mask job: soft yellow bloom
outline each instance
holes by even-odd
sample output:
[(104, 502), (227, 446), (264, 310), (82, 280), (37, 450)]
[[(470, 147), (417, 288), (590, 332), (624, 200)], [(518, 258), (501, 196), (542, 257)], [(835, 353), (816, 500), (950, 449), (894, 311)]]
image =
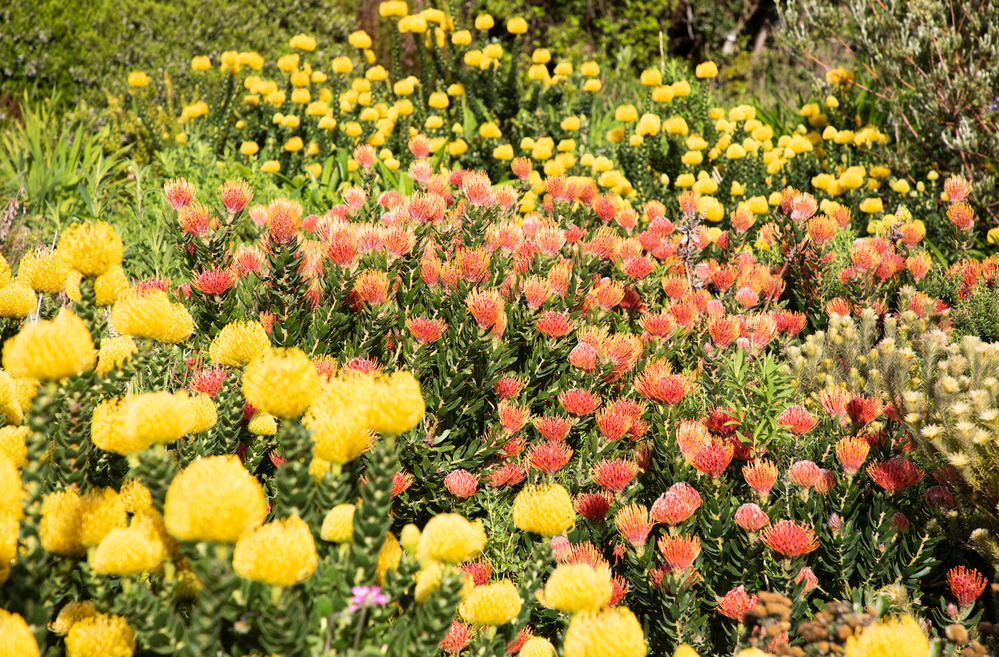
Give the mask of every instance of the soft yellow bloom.
[(21, 427), (7, 426), (0, 429), (0, 455), (6, 456), (15, 468), (20, 468), (27, 462), (27, 456), (26, 439), (31, 431), (26, 427)]
[(326, 515), (323, 521), (320, 535), (323, 540), (336, 543), (347, 543), (351, 541), (353, 536), (353, 518), (357, 507), (352, 504), (341, 504), (331, 509)]
[(132, 336), (126, 336), (108, 337), (102, 338), (97, 363), (97, 373), (103, 375), (115, 369), (120, 370), (123, 364), (138, 350)]
[(546, 536), (553, 536), (562, 533), (575, 523), (575, 511), (568, 493), (560, 484), (549, 484), (529, 485), (519, 492), (513, 504), (513, 519), (515, 526), (521, 530)]
[(73, 625), (87, 618), (93, 617), (98, 615), (95, 604), (91, 599), (84, 601), (71, 601), (62, 608), (54, 621), (51, 621), (48, 625), (48, 630), (59, 636), (66, 636)]
[(379, 14), (383, 17), (405, 17), (408, 13), (408, 8), (407, 3), (403, 0), (387, 0), (389, 1), (384, 1), (379, 4)]
[(244, 468), (236, 455), (199, 458), (175, 476), (168, 489), (164, 507), (164, 521), (169, 534), (178, 540), (235, 543), (244, 530), (260, 525), (266, 517), (267, 507), (262, 488), (258, 480)]
[(486, 538), (481, 522), (471, 523), (462, 516), (455, 514), (439, 514), (431, 519), (423, 529), (416, 550), (416, 557), (422, 562), (442, 562), (450, 564), (456, 564), (472, 558), (481, 553), (485, 546)]
[(332, 69), (334, 73), (341, 74), (351, 73), (353, 65), (350, 59), (344, 56), (334, 58), (332, 65)]
[(348, 38), (348, 43), (352, 46), (359, 49), (366, 49), (371, 48), (372, 42), (371, 37), (361, 29), (350, 34)]
[(452, 156), (459, 156), (467, 151), (467, 143), (462, 139), (457, 139), (449, 144), (448, 148), (449, 152)]
[(242, 577), (274, 586), (291, 586), (301, 583), (310, 577), (318, 565), (318, 557), (310, 528), (299, 516), (289, 516), (248, 530), (239, 537), (233, 555), (233, 570)]
[(709, 79), (718, 75), (718, 69), (716, 65), (713, 61), (708, 61), (697, 65), (695, 72), (695, 76), (700, 79)]
[(685, 97), (690, 95), (691, 89), (689, 82), (685, 80), (680, 80), (671, 84), (671, 89), (673, 93), (674, 97)]
[(100, 276), (113, 266), (122, 264), (123, 244), (121, 239), (110, 225), (102, 221), (91, 224), (73, 224), (62, 232), (58, 245), (58, 250), (73, 268), (88, 276)]
[(509, 579), (475, 587), (471, 592), (458, 606), (458, 614), (467, 622), (479, 625), (499, 626), (510, 622), (519, 615), (523, 602), (516, 588)]
[(563, 76), (567, 76), (572, 74), (572, 64), (569, 62), (561, 62), (556, 65), (554, 71), (555, 75)]
[(375, 384), (372, 377), (366, 375), (340, 374), (324, 385), (303, 419), (303, 424), (313, 431), (314, 457), (340, 464), (346, 463), (356, 458), (370, 447), (374, 438), (368, 423), (369, 407), (373, 401)]
[(299, 348), (280, 348), (262, 352), (246, 366), (243, 377), (242, 389), (246, 398), (255, 408), (280, 418), (293, 418), (303, 414), (319, 391), (319, 378), (309, 358)]
[(131, 657), (135, 650), (134, 631), (121, 616), (100, 614), (83, 619), (71, 627), (65, 639), (67, 657)]
[(606, 564), (592, 565), (588, 563), (560, 564), (548, 578), (541, 600), (543, 605), (568, 613), (575, 613), (581, 611), (595, 611), (604, 607), (609, 603), (614, 589), (610, 570)]
[(653, 136), (659, 133), (661, 126), (661, 120), (658, 115), (646, 113), (642, 115), (635, 129), (636, 135), (645, 136)]
[(128, 75), (127, 82), (130, 87), (143, 88), (149, 84), (149, 77), (142, 71), (133, 71)]
[(479, 14), (474, 21), (474, 27), (478, 30), (489, 30), (494, 26), (495, 22), (492, 16), (487, 14)]
[(312, 52), (316, 47), (316, 40), (304, 34), (299, 34), (291, 38), (290, 43), (290, 47), (308, 52)]
[(80, 374), (93, 368), (96, 363), (96, 354), (90, 333), (83, 321), (66, 308), (62, 308), (54, 321), (40, 320), (35, 324), (24, 326), (19, 333), (5, 343), (3, 349), (3, 364), (6, 371), (13, 377), (45, 380), (57, 380)]
[(492, 154), (495, 159), (506, 160), (511, 160), (514, 156), (513, 147), (509, 144), (505, 144), (498, 146), (494, 149)]
[(502, 136), (502, 134), (494, 122), (487, 122), (479, 125), (479, 133), (483, 138), (490, 139), (498, 138)]
[(167, 343), (179, 343), (187, 339), (194, 331), (193, 319), (185, 307), (179, 303), (171, 303), (166, 292), (156, 289), (149, 289), (139, 292), (130, 292), (116, 302), (111, 310), (111, 324), (119, 333), (140, 337), (144, 337)]
[(101, 275), (97, 276), (94, 282), (94, 286), (97, 305), (102, 306), (112, 305), (125, 295), (129, 289), (129, 284), (121, 265), (114, 265)]
[(883, 211), (883, 203), (881, 199), (876, 197), (870, 197), (861, 202), (859, 209), (863, 212), (869, 214), (875, 214)]
[(518, 35), (526, 32), (528, 28), (526, 20), (521, 17), (515, 17), (507, 22), (507, 31), (512, 34)]
[(615, 110), (615, 120), (622, 122), (634, 122), (638, 117), (637, 111), (634, 105), (629, 104), (618, 106)]
[(138, 515), (133, 517), (131, 524), (128, 528), (117, 528), (108, 532), (97, 547), (92, 560), (92, 566), (95, 573), (122, 577), (138, 575), (156, 570), (160, 565), (167, 553), (166, 549), (150, 518)]
[(633, 613), (625, 607), (619, 606), (601, 611), (584, 611), (574, 616), (565, 635), (563, 648), (565, 657), (643, 657), (648, 653), (641, 625)]
[(245, 365), (270, 347), (270, 342), (265, 329), (258, 321), (236, 321), (228, 324), (222, 329), (212, 342), (209, 349), (209, 354), (212, 361), (219, 364), (240, 367)]
[(909, 614), (883, 619), (865, 628), (857, 635), (847, 638), (844, 657), (926, 657), (930, 654), (928, 639), (914, 619)]
[(645, 86), (657, 87), (662, 84), (662, 73), (657, 69), (646, 69), (641, 73), (640, 80), (641, 84)]

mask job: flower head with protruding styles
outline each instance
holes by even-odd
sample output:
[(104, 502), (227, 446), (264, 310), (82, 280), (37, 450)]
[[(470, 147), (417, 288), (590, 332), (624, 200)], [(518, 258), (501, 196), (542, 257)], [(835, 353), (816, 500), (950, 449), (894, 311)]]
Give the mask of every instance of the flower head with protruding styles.
[(291, 347), (264, 351), (248, 364), (244, 372), (242, 390), (247, 400), (257, 409), (280, 418), (296, 418), (305, 412), (319, 392), (320, 380), (308, 356), (298, 348)]
[(463, 562), (480, 554), (485, 546), (486, 538), (481, 522), (472, 523), (458, 514), (440, 514), (431, 519), (423, 529), (416, 551), (417, 558), (422, 562), (440, 562), (452, 564)]
[(768, 496), (776, 480), (778, 472), (776, 466), (773, 462), (766, 460), (754, 462), (743, 467), (743, 474), (746, 481), (753, 490), (764, 499)]
[(770, 526), (762, 532), (761, 541), (770, 548), (788, 559), (809, 553), (818, 548), (819, 543), (812, 528), (806, 524), (799, 524), (792, 520), (782, 520)]
[(80, 374), (93, 368), (96, 363), (96, 354), (89, 330), (83, 320), (64, 307), (53, 321), (41, 320), (34, 324), (23, 327), (20, 332), (6, 342), (3, 348), (3, 366), (11, 376), (30, 379), (57, 380)]
[(514, 620), (520, 612), (524, 602), (513, 583), (509, 580), (502, 580), (497, 582), (480, 586), (476, 586), (458, 606), (458, 614), (464, 621), (479, 625), (489, 625), (494, 626), (503, 625)]
[(606, 564), (592, 565), (584, 563), (559, 565), (548, 578), (543, 593), (539, 597), (544, 606), (568, 613), (575, 613), (581, 611), (595, 611), (606, 606), (610, 600), (614, 589), (610, 569)]
[(757, 595), (749, 596), (745, 591), (745, 587), (741, 585), (729, 591), (724, 597), (717, 599), (716, 607), (719, 613), (723, 615), (741, 622), (744, 615), (750, 610), (757, 606)]
[(233, 554), (233, 570), (242, 577), (274, 586), (291, 586), (301, 583), (310, 577), (318, 565), (318, 558), (311, 530), (304, 520), (297, 516), (290, 516), (245, 531), (238, 539)]
[(648, 536), (652, 528), (647, 507), (636, 504), (632, 504), (619, 509), (615, 516), (614, 524), (619, 533), (633, 546), (641, 552), (644, 548)]
[(572, 526), (575, 520), (575, 511), (569, 494), (559, 483), (530, 485), (521, 490), (515, 498), (512, 511), (514, 524), (518, 529), (548, 537), (560, 534)]
[(73, 224), (62, 233), (57, 248), (74, 269), (87, 276), (100, 276), (113, 266), (122, 264), (123, 254), (123, 242), (112, 226), (102, 221), (91, 224)]
[(235, 543), (244, 530), (260, 525), (266, 517), (267, 507), (262, 487), (258, 480), (246, 470), (235, 455), (199, 458), (173, 478), (167, 493), (164, 508), (164, 521), (169, 534), (180, 541), (209, 541), (221, 543)]
[(922, 479), (923, 473), (909, 460), (903, 456), (896, 456), (883, 462), (875, 462), (867, 467), (867, 473), (875, 483), (890, 495), (917, 483)]
[(946, 578), (951, 591), (962, 609), (970, 607), (983, 592), (987, 584), (986, 579), (975, 569), (969, 569), (963, 566), (959, 566), (948, 570)]
[(212, 341), (209, 350), (209, 354), (212, 361), (219, 364), (240, 367), (245, 365), (270, 347), (270, 342), (266, 331), (261, 323), (256, 321), (236, 321), (225, 325)]
[(836, 454), (839, 461), (845, 472), (849, 475), (853, 475), (860, 469), (870, 450), (870, 444), (862, 438), (858, 437), (844, 437), (836, 443)]
[(111, 314), (111, 323), (115, 330), (122, 334), (153, 339), (165, 343), (179, 343), (187, 339), (194, 331), (193, 317), (181, 303), (171, 303), (165, 291), (148, 287), (144, 289), (137, 289), (125, 295), (114, 304)]
[(276, 199), (267, 206), (267, 216), (266, 223), (270, 236), (276, 243), (281, 244), (287, 243), (294, 239), (301, 224), (303, 209), (301, 204), (296, 201), (285, 199)]
[(196, 194), (196, 189), (193, 184), (183, 178), (167, 181), (164, 185), (163, 192), (168, 204), (175, 211), (180, 211), (189, 205), (193, 201)]
[(634, 614), (625, 607), (619, 606), (605, 610), (581, 612), (574, 616), (566, 632), (563, 646), (565, 657), (645, 657), (648, 651), (641, 624)]
[(67, 657), (131, 657), (135, 649), (134, 632), (122, 616), (100, 614), (83, 619), (71, 627), (65, 640)]
[(701, 551), (701, 545), (698, 536), (683, 535), (685, 536), (663, 536), (658, 540), (657, 545), (666, 563), (673, 572), (683, 572), (692, 566), (694, 561)]
[(220, 187), (219, 192), (223, 205), (230, 215), (234, 215), (242, 211), (249, 203), (253, 197), (253, 193), (248, 183), (245, 180), (240, 179), (236, 180), (228, 180), (222, 183)]

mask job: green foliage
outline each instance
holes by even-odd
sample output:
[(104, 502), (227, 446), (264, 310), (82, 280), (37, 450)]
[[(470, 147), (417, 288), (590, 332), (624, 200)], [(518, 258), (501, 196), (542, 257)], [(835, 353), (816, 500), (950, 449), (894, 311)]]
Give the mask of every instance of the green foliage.
[(969, 294), (960, 300), (952, 310), (951, 316), (956, 338), (967, 336), (977, 336), (986, 342), (999, 342), (999, 293), (994, 285), (986, 283), (980, 283), (972, 288)]

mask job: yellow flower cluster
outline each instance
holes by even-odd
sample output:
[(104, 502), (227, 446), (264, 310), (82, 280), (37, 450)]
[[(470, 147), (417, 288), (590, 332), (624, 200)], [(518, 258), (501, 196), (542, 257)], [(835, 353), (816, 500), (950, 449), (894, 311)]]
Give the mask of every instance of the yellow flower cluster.
[(129, 527), (112, 529), (101, 541), (96, 550), (92, 559), (92, 569), (99, 574), (120, 576), (130, 576), (155, 571), (168, 554), (164, 539), (160, 530), (161, 524), (155, 521), (159, 519), (149, 514), (133, 516)]
[(102, 450), (126, 455), (138, 452), (154, 444), (166, 444), (174, 442), (187, 434), (210, 428), (217, 416), (210, 398), (206, 400), (211, 407), (210, 416), (200, 395), (197, 404), (184, 392), (171, 393), (163, 391), (128, 396), (123, 399), (115, 398), (101, 402), (94, 410), (91, 423), (91, 437), (95, 445)]
[(242, 367), (266, 350), (270, 348), (270, 342), (266, 331), (260, 322), (254, 321), (237, 321), (226, 325), (212, 341), (209, 350), (209, 355), (212, 361), (219, 364), (238, 367)]
[(559, 483), (546, 484), (529, 485), (520, 491), (514, 500), (513, 511), (513, 520), (516, 527), (524, 531), (539, 534), (543, 536), (553, 536), (563, 533), (575, 523), (575, 510), (568, 492)]
[(456, 564), (472, 558), (481, 553), (485, 546), (486, 538), (481, 522), (472, 523), (458, 514), (441, 514), (432, 518), (423, 529), (416, 550), (416, 556), (422, 563), (441, 562), (449, 564)]
[(38, 657), (40, 653), (37, 642), (25, 620), (19, 614), (13, 613), (0, 609), (0, 638), (3, 644), (0, 648), (0, 654), (12, 657)]
[(87, 276), (98, 276), (105, 273), (112, 267), (121, 264), (123, 256), (123, 242), (112, 227), (104, 221), (91, 224), (73, 224), (62, 232), (58, 244), (58, 250), (73, 268)]
[(194, 327), (193, 319), (185, 307), (179, 303), (171, 303), (166, 292), (156, 289), (147, 289), (140, 291), (131, 291), (116, 302), (111, 310), (111, 323), (116, 331), (122, 334), (151, 339), (166, 343), (176, 343), (183, 342), (193, 333)]
[(560, 564), (549, 577), (544, 590), (539, 599), (545, 606), (569, 613), (584, 611), (596, 611), (609, 603), (614, 590), (609, 567), (603, 563), (593, 566), (588, 563)]
[(100, 614), (82, 619), (71, 627), (65, 640), (67, 657), (131, 657), (135, 650), (134, 631), (121, 616)]
[(3, 366), (11, 376), (29, 379), (58, 380), (79, 374), (92, 369), (96, 362), (96, 353), (90, 333), (83, 321), (68, 309), (62, 308), (54, 321), (41, 320), (34, 324), (27, 325), (3, 346)]
[(235, 455), (206, 457), (196, 460), (173, 479), (168, 489), (164, 507), (164, 521), (169, 534), (178, 540), (235, 543), (244, 531), (262, 524), (266, 516), (267, 506), (262, 487), (258, 480), (246, 470)]
[(494, 626), (503, 625), (512, 621), (518, 616), (524, 602), (513, 583), (509, 579), (501, 581), (474, 587), (470, 593), (458, 606), (458, 614), (465, 621), (473, 624)]
[(565, 635), (563, 648), (565, 657), (643, 657), (648, 653), (641, 625), (636, 617), (629, 609), (621, 606), (601, 611), (583, 611), (574, 616)]
[(245, 397), (255, 408), (279, 418), (291, 418), (298, 417), (306, 411), (319, 391), (320, 381), (312, 362), (304, 352), (297, 348), (279, 348), (264, 351), (248, 364), (244, 372), (242, 389)]
[(353, 536), (353, 518), (356, 508), (354, 504), (341, 504), (331, 509), (324, 518), (321, 528), (320, 536), (323, 540), (336, 543), (347, 543), (351, 541)]
[(865, 628), (856, 636), (848, 637), (843, 657), (925, 657), (930, 654), (928, 639), (916, 621), (908, 614), (884, 619)]
[(303, 582), (311, 576), (318, 564), (318, 557), (311, 531), (305, 521), (296, 515), (249, 529), (238, 538), (233, 555), (233, 567), (236, 573), (244, 578), (276, 586), (291, 586)]

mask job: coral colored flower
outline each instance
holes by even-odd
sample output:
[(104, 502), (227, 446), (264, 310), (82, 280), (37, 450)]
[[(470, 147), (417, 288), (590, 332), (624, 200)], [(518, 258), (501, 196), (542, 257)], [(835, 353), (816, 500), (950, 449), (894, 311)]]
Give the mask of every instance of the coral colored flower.
[(698, 537), (685, 535), (680, 537), (666, 536), (660, 537), (657, 544), (659, 549), (671, 571), (676, 572), (682, 572), (690, 568), (701, 550), (701, 545)]
[(503, 376), (494, 386), (496, 392), (500, 399), (509, 399), (517, 396), (522, 389), (524, 384), (521, 380), (514, 376)]
[(713, 477), (719, 477), (729, 464), (734, 456), (734, 445), (728, 440), (712, 439), (696, 450), (691, 461), (692, 465), (701, 472)]
[(385, 272), (372, 270), (367, 270), (361, 274), (355, 279), (352, 290), (360, 301), (372, 306), (381, 304), (387, 302), (389, 281)]
[(498, 292), (493, 290), (478, 292), (473, 292), (466, 297), (466, 306), (473, 316), (480, 328), (486, 329), (491, 327), (497, 322), (504, 308), (504, 303)]
[(756, 595), (748, 596), (743, 584), (727, 592), (724, 597), (716, 599), (716, 610), (723, 615), (741, 622), (746, 613), (757, 606), (758, 600)]
[(591, 372), (595, 370), (599, 355), (598, 350), (588, 343), (583, 342), (577, 345), (572, 350), (569, 355), (569, 362), (572, 366), (587, 372)]
[(404, 470), (397, 472), (393, 474), (393, 483), (391, 491), (391, 496), (394, 497), (400, 494), (410, 487), (414, 480), (413, 476)]
[(893, 520), (892, 527), (897, 529), (898, 531), (903, 532), (908, 529), (911, 523), (908, 519), (903, 513), (899, 512), (895, 512), (893, 515)]
[(227, 180), (220, 186), (219, 193), (223, 204), (229, 214), (234, 215), (243, 210), (253, 198), (253, 194), (248, 183), (244, 180)]
[(457, 469), (448, 474), (444, 479), (444, 483), (448, 490), (454, 495), (459, 498), (466, 498), (471, 496), (476, 492), (478, 482), (476, 476), (464, 469)]
[(460, 622), (454, 619), (451, 624), (450, 628), (444, 639), (439, 642), (439, 648), (445, 652), (454, 655), (458, 654), (467, 647), (473, 635), (473, 627)]
[(704, 424), (710, 432), (717, 435), (726, 436), (734, 434), (740, 423), (739, 419), (730, 414), (730, 409), (724, 409), (717, 406), (709, 415)]
[(183, 178), (179, 178), (169, 181), (164, 184), (164, 195), (171, 208), (175, 211), (179, 211), (191, 204), (196, 194), (196, 190), (193, 184)]
[(612, 407), (606, 407), (597, 412), (596, 416), (596, 422), (604, 438), (609, 441), (617, 440), (627, 434), (634, 421), (631, 417), (618, 411)]
[(818, 419), (812, 415), (804, 408), (798, 405), (793, 405), (784, 410), (777, 418), (778, 424), (785, 426), (796, 436), (802, 435), (812, 430), (818, 422)]
[(763, 531), (761, 537), (763, 543), (786, 558), (790, 558), (808, 553), (818, 548), (819, 543), (812, 528), (806, 524), (798, 524), (792, 520), (781, 520)]
[(226, 376), (226, 371), (224, 367), (214, 367), (203, 370), (195, 379), (192, 387), (195, 391), (206, 394), (213, 398), (216, 396)]
[(825, 495), (835, 487), (836, 483), (836, 475), (829, 469), (822, 468), (820, 471), (821, 476), (814, 486), (815, 491), (821, 495)]
[(755, 532), (769, 524), (769, 517), (759, 506), (754, 503), (747, 503), (741, 505), (734, 514), (734, 518), (736, 522), (740, 527), (749, 532)]
[(523, 406), (519, 406), (505, 399), (498, 404), (498, 412), (500, 417), (500, 421), (503, 427), (512, 434), (516, 433), (527, 424), (530, 412), (528, 408)]
[(720, 347), (725, 347), (736, 341), (740, 334), (741, 325), (737, 317), (720, 317), (709, 320), (708, 324), (708, 331), (714, 344)]
[(969, 569), (963, 566), (958, 566), (948, 571), (946, 577), (952, 593), (958, 601), (959, 606), (963, 609), (972, 606), (985, 589), (987, 581), (976, 569)]
[(632, 504), (620, 509), (615, 516), (615, 527), (630, 544), (639, 549), (643, 550), (652, 526), (649, 519), (648, 511), (644, 506), (636, 504)]
[(490, 487), (497, 488), (503, 486), (512, 486), (523, 481), (526, 477), (526, 471), (520, 466), (514, 463), (505, 463), (490, 474), (487, 482)]
[(759, 495), (764, 498), (768, 495), (776, 480), (778, 472), (775, 464), (767, 460), (754, 462), (743, 467), (742, 471), (747, 484)]
[(693, 487), (684, 482), (677, 482), (668, 490), (661, 495), (654, 503), (650, 511), (650, 515), (653, 520), (664, 523), (672, 527), (690, 518), (702, 503), (701, 497)]
[(558, 399), (563, 408), (572, 415), (579, 416), (587, 415), (593, 412), (601, 405), (601, 398), (587, 390), (577, 388), (573, 388), (562, 392), (558, 394)]
[(839, 461), (845, 472), (850, 475), (854, 474), (860, 469), (870, 450), (870, 444), (864, 439), (857, 437), (844, 437), (836, 443), (836, 454)]
[(577, 512), (591, 522), (597, 522), (603, 520), (610, 508), (612, 497), (610, 493), (604, 492), (582, 494), (576, 498), (574, 505)]
[(846, 415), (846, 406), (853, 397), (849, 391), (834, 386), (830, 386), (819, 392), (819, 400), (824, 410), (832, 417), (842, 417)]
[(531, 451), (529, 457), (529, 461), (533, 467), (549, 475), (553, 474), (558, 471), (567, 464), (574, 451), (563, 442), (546, 441), (535, 446)]
[(615, 492), (621, 492), (638, 472), (639, 468), (633, 461), (621, 459), (608, 460), (604, 460), (592, 467), (590, 474), (592, 480), (598, 485), (605, 489)]
[(634, 384), (635, 389), (645, 398), (662, 402), (669, 406), (673, 406), (680, 402), (691, 388), (691, 383), (686, 376), (672, 373), (670, 366), (665, 359), (658, 359), (649, 363), (642, 372), (636, 378)]
[(852, 421), (862, 426), (871, 422), (881, 415), (883, 409), (883, 405), (880, 399), (862, 396), (856, 396), (847, 403), (845, 410)]
[(810, 567), (803, 567), (795, 578), (795, 583), (799, 583), (803, 580), (806, 582), (804, 592), (808, 592), (816, 587), (818, 583), (817, 577)]
[(530, 277), (524, 283), (522, 289), (523, 294), (528, 304), (531, 309), (536, 309), (540, 307), (547, 301), (551, 294), (551, 289), (550, 285), (546, 279), (537, 277)]
[(432, 319), (421, 317), (413, 317), (406, 320), (406, 326), (417, 341), (424, 344), (433, 343), (443, 335), (446, 330), (446, 323), (442, 318)]
[(194, 279), (193, 283), (194, 287), (205, 294), (214, 295), (222, 294), (233, 286), (235, 281), (229, 272), (223, 269), (213, 269), (201, 273)]
[(658, 338), (670, 338), (676, 330), (677, 324), (672, 315), (665, 313), (647, 314), (642, 317), (640, 324), (644, 331)]
[(798, 486), (804, 489), (809, 489), (816, 485), (820, 480), (822, 476), (820, 468), (813, 462), (809, 460), (801, 460), (792, 464), (788, 471), (788, 478)]
[(559, 338), (568, 334), (573, 328), (571, 323), (566, 313), (551, 311), (544, 311), (537, 321), (536, 326), (539, 332), (551, 338)]
[(876, 484), (890, 494), (897, 492), (917, 483), (921, 480), (924, 473), (920, 470), (909, 460), (903, 456), (897, 456), (882, 462), (875, 462), (867, 467), (867, 473)]
[(699, 422), (690, 420), (681, 422), (677, 429), (676, 438), (676, 443), (682, 455), (690, 462), (699, 449), (710, 442), (711, 437), (705, 425)]
[(567, 417), (556, 415), (550, 416), (543, 416), (535, 418), (532, 422), (535, 429), (548, 441), (561, 441), (565, 439), (569, 433), (573, 425), (573, 421)]

